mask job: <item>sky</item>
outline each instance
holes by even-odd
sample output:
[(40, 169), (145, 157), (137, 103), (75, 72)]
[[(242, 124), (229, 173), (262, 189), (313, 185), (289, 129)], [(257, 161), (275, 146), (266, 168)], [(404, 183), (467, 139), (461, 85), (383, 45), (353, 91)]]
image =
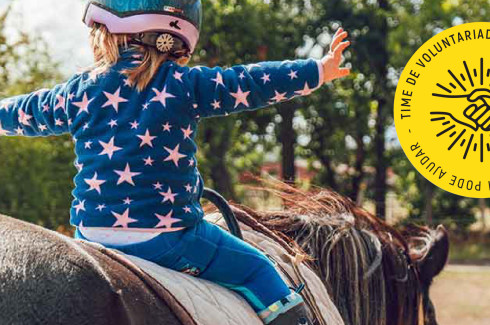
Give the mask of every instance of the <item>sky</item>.
[[(66, 76), (75, 73), (77, 69), (88, 66), (93, 61), (88, 42), (88, 33), (89, 29), (83, 24), (82, 19), (84, 7), (84, 1), (80, 0), (15, 0), (13, 3), (13, 12), (7, 23), (8, 28), (7, 33), (15, 36), (15, 30), (21, 30), (31, 34), (40, 36), (48, 42), (52, 56), (56, 61), (60, 62), (62, 71)], [(12, 1), (10, 0), (0, 0), (0, 10), (2, 10)]]

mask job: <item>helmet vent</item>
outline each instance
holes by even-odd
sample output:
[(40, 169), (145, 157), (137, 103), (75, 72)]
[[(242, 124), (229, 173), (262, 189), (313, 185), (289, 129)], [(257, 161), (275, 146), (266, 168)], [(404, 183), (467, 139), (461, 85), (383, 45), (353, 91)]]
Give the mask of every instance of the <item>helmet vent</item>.
[(164, 52), (170, 52), (170, 51), (173, 47), (175, 43), (174, 37), (171, 34), (165, 33), (159, 36), (156, 41), (156, 46), (159, 51)]

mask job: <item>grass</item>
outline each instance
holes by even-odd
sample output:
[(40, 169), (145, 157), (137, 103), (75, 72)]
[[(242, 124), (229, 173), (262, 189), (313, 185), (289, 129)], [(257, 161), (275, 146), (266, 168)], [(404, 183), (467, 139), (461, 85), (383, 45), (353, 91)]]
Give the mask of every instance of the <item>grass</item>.
[(479, 235), (475, 234), (470, 236), (468, 240), (459, 240), (453, 237), (451, 238), (450, 251), (450, 261), (454, 263), (475, 264), (490, 264), (490, 241), (487, 237), (482, 239)]

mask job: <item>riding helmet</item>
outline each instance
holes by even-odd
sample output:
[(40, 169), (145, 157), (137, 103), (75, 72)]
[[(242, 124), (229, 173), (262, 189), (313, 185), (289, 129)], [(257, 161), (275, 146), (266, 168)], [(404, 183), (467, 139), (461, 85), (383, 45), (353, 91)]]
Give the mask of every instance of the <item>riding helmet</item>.
[(87, 26), (92, 27), (96, 23), (105, 25), (112, 34), (134, 34), (137, 42), (155, 47), (162, 52), (175, 52), (182, 51), (182, 47), (186, 47), (189, 53), (193, 52), (198, 42), (202, 19), (202, 7), (201, 0), (88, 0), (84, 16), (84, 22)]

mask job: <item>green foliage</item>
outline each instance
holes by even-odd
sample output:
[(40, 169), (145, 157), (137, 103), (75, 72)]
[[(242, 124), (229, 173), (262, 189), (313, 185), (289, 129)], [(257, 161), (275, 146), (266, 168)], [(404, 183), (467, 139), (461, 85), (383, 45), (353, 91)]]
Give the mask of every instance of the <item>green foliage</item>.
[[(297, 156), (308, 161), (311, 169), (317, 172), (315, 185), (331, 187), (356, 200), (374, 198), (376, 158), (376, 123), (380, 121), (387, 131), (388, 146), (382, 157), (397, 176), (388, 188), (396, 194), (412, 221), (426, 222), (428, 207), (432, 207), (433, 223), (444, 223), (454, 229), (466, 229), (474, 220), (475, 200), (461, 198), (434, 188), (429, 201), (426, 195), (429, 185), (410, 164), (397, 143), (388, 141), (394, 136), (391, 107), (397, 80), (405, 64), (418, 47), (436, 33), (456, 23), (485, 20), (490, 12), (490, 3), (485, 0), (460, 0), (390, 1), (338, 0), (316, 1), (282, 0), (213, 0), (204, 2), (204, 23), (200, 44), (193, 59), (195, 64), (227, 66), (258, 61), (292, 59), (313, 53), (322, 54), (328, 46), (332, 33), (340, 24), (349, 31), (352, 47), (345, 57), (354, 69), (349, 78), (324, 87), (308, 98), (296, 99), (297, 108), (294, 132), (303, 139), (296, 149)], [(73, 148), (68, 137), (42, 139), (0, 138), (0, 212), (54, 228), (60, 224), (67, 225), (71, 197)], [(207, 186), (215, 187), (229, 198), (240, 199), (235, 190), (241, 172), (257, 172), (268, 156), (276, 156), (280, 149), (281, 106), (274, 108), (202, 121), (199, 132), (199, 163)], [(46, 46), (40, 39), (22, 35), (16, 40), (7, 40), (4, 27), (8, 11), (0, 20), (0, 96), (5, 97), (51, 86), (61, 78), (47, 52)]]
[[(71, 140), (66, 137), (42, 139), (24, 138), (0, 137), (0, 179), (2, 184), (0, 188), (0, 212), (9, 215), (51, 228), (69, 224), (69, 212), (71, 201), (72, 178), (75, 171), (72, 163), (74, 158)], [(1, 96), (6, 97), (29, 92), (39, 88), (51, 86), (61, 78), (57, 68), (48, 55), (45, 44), (39, 39), (20, 34), (16, 41), (7, 38), (5, 31), (5, 21), (9, 12), (7, 11), (0, 19), (0, 82)]]
[(75, 172), (73, 165), (73, 152), (71, 140), (66, 137), (43, 139), (21, 138), (8, 137), (0, 139), (0, 151), (2, 159), (0, 161), (0, 178), (2, 182), (0, 189), (0, 211), (5, 214), (55, 229), (60, 225), (69, 225), (69, 213), (71, 202), (72, 179)]

